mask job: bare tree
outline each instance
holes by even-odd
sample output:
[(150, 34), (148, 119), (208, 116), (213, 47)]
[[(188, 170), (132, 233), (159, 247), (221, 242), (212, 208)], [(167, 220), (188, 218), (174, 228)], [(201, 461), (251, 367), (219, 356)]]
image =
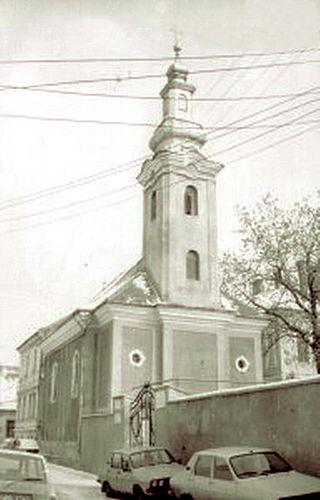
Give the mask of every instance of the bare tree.
[(308, 198), (296, 203), (289, 209), (281, 208), (277, 200), (268, 195), (250, 211), (245, 207), (238, 209), (241, 243), (240, 249), (232, 253), (225, 253), (222, 260), (222, 293), (235, 304), (252, 307), (271, 319), (276, 319), (279, 325), (279, 334), (275, 341), (285, 336), (294, 337), (305, 343), (311, 348), (315, 361), (318, 375), (320, 372), (320, 327), (319, 323), (320, 283), (320, 209), (318, 192), (317, 198)]

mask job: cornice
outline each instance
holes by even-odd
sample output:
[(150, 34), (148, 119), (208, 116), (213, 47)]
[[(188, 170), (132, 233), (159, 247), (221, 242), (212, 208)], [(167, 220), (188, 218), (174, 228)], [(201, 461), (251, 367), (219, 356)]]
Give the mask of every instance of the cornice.
[(178, 138), (184, 140), (188, 139), (200, 146), (206, 143), (206, 138), (205, 134), (201, 125), (193, 121), (179, 119), (175, 117), (167, 117), (159, 124), (149, 142), (149, 146), (152, 151), (156, 151), (158, 147), (164, 140)]
[(145, 187), (152, 185), (163, 175), (170, 174), (174, 174), (186, 177), (186, 179), (201, 180), (215, 180), (216, 176), (224, 167), (221, 163), (215, 162), (211, 160), (207, 160), (200, 152), (193, 152), (191, 153), (182, 149), (180, 152), (172, 151), (169, 149), (158, 153), (151, 159), (147, 159), (143, 164), (141, 171), (137, 177), (138, 181)]
[(199, 308), (191, 308), (175, 306), (157, 305), (156, 309), (162, 322), (169, 322), (172, 324), (176, 323), (180, 325), (183, 324), (194, 324), (195, 322), (198, 324), (210, 324), (214, 323), (220, 326), (234, 326), (240, 329), (243, 327), (247, 328), (249, 324), (256, 331), (260, 331), (262, 327), (268, 323), (264, 320), (258, 319), (249, 319), (240, 317), (235, 314), (235, 312), (222, 310)]

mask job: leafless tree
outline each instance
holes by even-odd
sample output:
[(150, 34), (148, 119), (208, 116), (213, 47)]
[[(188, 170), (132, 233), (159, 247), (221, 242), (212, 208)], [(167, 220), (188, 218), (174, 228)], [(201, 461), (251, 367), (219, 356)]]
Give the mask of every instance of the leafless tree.
[(222, 293), (236, 304), (254, 308), (265, 316), (278, 322), (280, 335), (274, 341), (284, 336), (295, 337), (309, 346), (313, 354), (318, 374), (320, 374), (320, 327), (319, 323), (320, 283), (320, 191), (316, 197), (309, 197), (288, 208), (281, 207), (278, 201), (268, 194), (252, 210), (244, 207), (238, 209), (241, 243), (238, 251), (225, 253), (222, 260)]

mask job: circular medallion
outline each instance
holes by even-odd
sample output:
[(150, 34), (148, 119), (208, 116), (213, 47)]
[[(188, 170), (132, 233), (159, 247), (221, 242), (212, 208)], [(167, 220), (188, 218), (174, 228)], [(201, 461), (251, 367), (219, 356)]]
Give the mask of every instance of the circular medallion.
[(138, 367), (142, 366), (145, 360), (145, 356), (142, 351), (138, 349), (133, 349), (129, 354), (129, 360), (132, 365)]
[(237, 370), (242, 373), (246, 373), (248, 371), (250, 364), (250, 363), (246, 357), (242, 355), (235, 360), (235, 365)]

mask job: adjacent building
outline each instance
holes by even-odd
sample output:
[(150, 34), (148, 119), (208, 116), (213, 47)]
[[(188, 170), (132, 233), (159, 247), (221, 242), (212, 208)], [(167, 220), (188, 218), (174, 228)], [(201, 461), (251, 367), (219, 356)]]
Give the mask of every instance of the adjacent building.
[(14, 437), (14, 433), (16, 420), (17, 394), (17, 387), (19, 375), (19, 366), (2, 364), (0, 367), (0, 444), (7, 438)]

